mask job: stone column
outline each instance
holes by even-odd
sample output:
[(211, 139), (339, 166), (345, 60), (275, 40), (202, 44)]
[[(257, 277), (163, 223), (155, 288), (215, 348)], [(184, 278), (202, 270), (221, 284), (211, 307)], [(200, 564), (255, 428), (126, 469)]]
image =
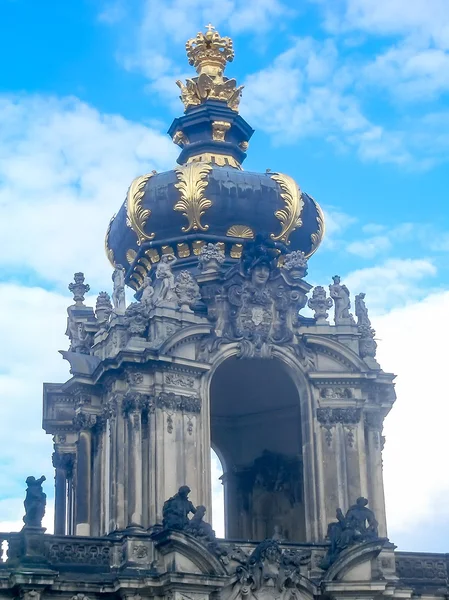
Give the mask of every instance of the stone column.
[(61, 455), (56, 450), (53, 455), (53, 464), (55, 468), (55, 523), (54, 527), (55, 529), (54, 533), (57, 535), (64, 535), (66, 532), (66, 520), (67, 516), (66, 507), (66, 475), (61, 463)]
[(117, 513), (116, 504), (117, 490), (116, 492), (117, 484), (116, 474), (117, 472), (117, 454), (116, 450), (117, 440), (117, 417), (115, 413), (110, 415), (109, 422), (109, 500), (108, 498), (109, 506), (109, 513), (108, 534), (117, 528)]
[(76, 522), (75, 535), (90, 535), (91, 507), (91, 450), (92, 444), (91, 437), (91, 433), (89, 429), (82, 429), (79, 434), (77, 458), (76, 491), (76, 503), (75, 507), (76, 513)]
[(125, 419), (121, 407), (118, 407), (116, 421), (116, 427), (115, 436), (116, 434), (115, 446), (111, 450), (116, 453), (115, 460), (115, 466), (116, 470), (114, 475), (116, 496), (115, 499), (115, 516), (116, 522), (115, 524), (117, 529), (124, 529), (127, 525), (127, 516), (125, 513), (125, 498), (127, 498), (126, 488), (127, 486), (126, 471), (127, 467), (126, 462), (127, 434)]
[(93, 457), (93, 466), (91, 490), (91, 525), (90, 534), (97, 536), (102, 535), (101, 530), (103, 507), (103, 496), (104, 492), (103, 485), (103, 452), (104, 424), (103, 419), (97, 419), (97, 423), (93, 435), (93, 445), (92, 449)]
[(382, 458), (381, 449), (382, 443), (381, 434), (383, 426), (383, 415), (377, 412), (367, 412), (365, 415), (365, 433), (367, 452), (368, 497), (370, 507), (374, 513), (379, 525), (378, 531), (380, 537), (387, 537), (386, 517), (382, 465)]
[(68, 521), (70, 517), (68, 502), (68, 482), (71, 481), (73, 467), (75, 456), (72, 452), (63, 452), (60, 448), (55, 450), (52, 458), (55, 469), (55, 535), (62, 535), (68, 534)]

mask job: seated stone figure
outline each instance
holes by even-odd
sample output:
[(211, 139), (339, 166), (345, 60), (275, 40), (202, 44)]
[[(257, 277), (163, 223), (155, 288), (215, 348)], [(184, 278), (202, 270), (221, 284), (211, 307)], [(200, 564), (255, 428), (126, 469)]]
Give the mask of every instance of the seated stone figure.
[(191, 490), (188, 486), (181, 486), (176, 494), (165, 502), (163, 508), (163, 528), (168, 529), (185, 530), (190, 522), (188, 516), (191, 513), (196, 514), (196, 509), (192, 502), (187, 498)]
[(201, 505), (196, 507), (196, 511), (194, 515), (190, 520), (186, 528), (186, 532), (210, 542), (215, 541), (216, 537), (215, 532), (210, 524), (204, 521), (203, 520), (206, 512), (206, 508)]
[(330, 545), (326, 555), (320, 563), (320, 567), (325, 570), (329, 568), (338, 557), (340, 553), (351, 545), (377, 539), (378, 537), (378, 525), (373, 512), (367, 507), (368, 499), (361, 497), (348, 510), (345, 516), (340, 508), (337, 509), (336, 514), (337, 521), (329, 523), (327, 533)]
[(370, 539), (376, 539), (378, 536), (378, 524), (375, 518), (373, 511), (367, 507), (368, 501), (366, 498), (360, 497), (356, 500), (356, 504), (351, 506), (346, 513), (347, 526), (354, 532), (355, 539), (358, 541), (366, 541)]

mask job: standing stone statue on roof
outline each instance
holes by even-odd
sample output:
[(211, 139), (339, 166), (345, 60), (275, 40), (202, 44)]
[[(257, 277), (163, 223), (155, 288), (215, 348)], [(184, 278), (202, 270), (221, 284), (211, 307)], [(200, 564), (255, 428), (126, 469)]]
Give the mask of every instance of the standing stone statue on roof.
[(352, 315), (349, 311), (351, 307), (350, 298), (350, 293), (348, 289), (341, 281), (340, 277), (337, 275), (332, 278), (334, 283), (329, 286), (330, 295), (334, 302), (335, 308), (335, 314), (334, 319), (336, 325), (351, 325), (355, 323)]
[(365, 303), (365, 299), (366, 293), (361, 293), (355, 296), (355, 313), (358, 320), (358, 326), (371, 327), (371, 322), (368, 315), (368, 310)]
[(125, 268), (121, 265), (117, 265), (112, 274), (113, 288), (112, 300), (113, 302), (115, 312), (123, 315), (126, 309), (125, 290)]
[(46, 476), (41, 476), (38, 480), (33, 476), (29, 476), (26, 480), (27, 488), (25, 502), (24, 500), (25, 514), (23, 520), (25, 524), (25, 528), (41, 528), (46, 506), (46, 495), (43, 491), (42, 484), (46, 479)]
[(142, 294), (140, 299), (143, 304), (145, 304), (148, 309), (151, 309), (154, 305), (154, 289), (151, 284), (151, 279), (149, 275), (147, 275), (144, 277)]
[(171, 305), (175, 306), (176, 299), (175, 296), (175, 279), (172, 270), (172, 265), (177, 260), (174, 256), (170, 257), (169, 255), (163, 255), (156, 267), (156, 279), (160, 280), (160, 285), (155, 302), (157, 306), (167, 305), (171, 306)]

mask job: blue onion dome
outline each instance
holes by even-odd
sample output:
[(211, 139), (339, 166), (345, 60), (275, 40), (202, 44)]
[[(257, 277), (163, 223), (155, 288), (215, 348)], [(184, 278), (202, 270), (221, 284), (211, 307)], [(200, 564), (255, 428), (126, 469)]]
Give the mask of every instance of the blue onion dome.
[(146, 275), (165, 253), (178, 258), (177, 266), (185, 268), (196, 265), (202, 246), (208, 243), (219, 243), (229, 263), (239, 260), (246, 246), (259, 234), (270, 238), (279, 253), (281, 265), (283, 255), (300, 250), (309, 258), (317, 249), (324, 235), (324, 217), (321, 209), (314, 199), (301, 190), (291, 176), (277, 172), (254, 173), (243, 171), (242, 166), (253, 130), (237, 112), (243, 87), (223, 75), (226, 64), (234, 59), (232, 39), (222, 36), (209, 25), (205, 33), (200, 32), (185, 44), (189, 63), (195, 67), (197, 75), (183, 83), (178, 81), (185, 110), (183, 116), (175, 119), (167, 132), (181, 149), (175, 170), (161, 173), (153, 172), (137, 177), (130, 185), (125, 202), (109, 223), (105, 241), (107, 256), (112, 264), (125, 266), (127, 284), (136, 290), (140, 288)]

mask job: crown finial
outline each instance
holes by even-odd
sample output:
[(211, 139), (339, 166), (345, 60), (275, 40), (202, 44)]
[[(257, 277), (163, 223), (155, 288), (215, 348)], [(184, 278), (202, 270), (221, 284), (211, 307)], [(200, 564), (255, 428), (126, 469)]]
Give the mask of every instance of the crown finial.
[(185, 84), (180, 81), (176, 82), (181, 90), (181, 97), (186, 109), (203, 103), (209, 99), (227, 102), (228, 107), (237, 112), (243, 86), (237, 87), (236, 80), (227, 78), (223, 76), (227, 62), (232, 62), (234, 55), (233, 43), (230, 37), (222, 37), (211, 23), (205, 26), (206, 32), (200, 32), (193, 38), (189, 39), (186, 43), (186, 51), (189, 64), (194, 66), (199, 76), (187, 80)]
[(231, 38), (227, 37), (222, 37), (212, 24), (209, 23), (206, 27), (206, 33), (200, 32), (195, 37), (188, 40), (186, 44), (186, 50), (189, 63), (194, 66), (200, 76), (203, 72), (213, 78), (222, 76), (227, 62), (231, 62), (234, 57), (233, 43)]

